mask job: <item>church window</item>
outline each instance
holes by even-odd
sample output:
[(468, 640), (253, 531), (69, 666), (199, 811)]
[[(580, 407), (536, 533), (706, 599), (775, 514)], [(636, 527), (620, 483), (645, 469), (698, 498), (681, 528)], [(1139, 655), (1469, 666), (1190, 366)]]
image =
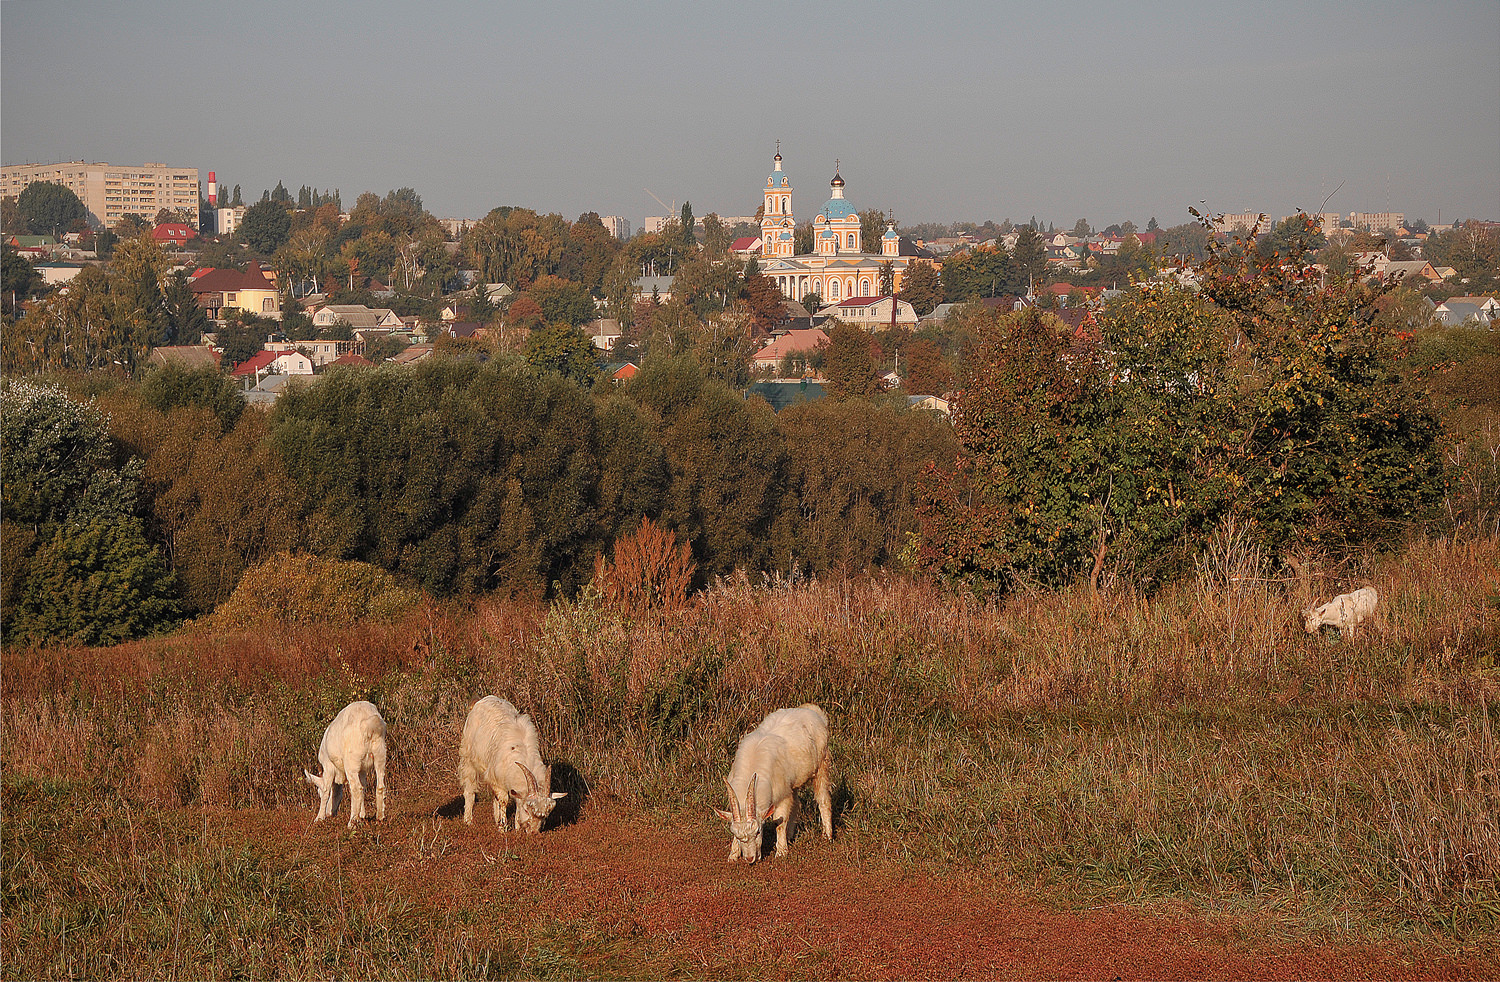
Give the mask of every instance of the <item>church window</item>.
[(861, 295), (868, 296), (870, 295), (870, 280), (861, 278), (860, 283), (860, 291)]
[(848, 248), (853, 249), (855, 246), (855, 237), (854, 233), (849, 233), (847, 237), (847, 244)]
[(839, 283), (836, 279), (829, 282), (830, 295), (830, 299), (838, 300), (840, 296), (840, 290)]

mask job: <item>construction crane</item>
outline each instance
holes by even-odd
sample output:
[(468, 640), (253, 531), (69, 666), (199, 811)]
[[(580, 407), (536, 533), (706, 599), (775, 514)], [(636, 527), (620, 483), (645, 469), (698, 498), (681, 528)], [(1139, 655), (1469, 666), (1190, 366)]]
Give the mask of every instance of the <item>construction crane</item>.
[(667, 217), (670, 218), (676, 215), (675, 199), (670, 207), (649, 189), (643, 189), (649, 195), (663, 208), (667, 210)]

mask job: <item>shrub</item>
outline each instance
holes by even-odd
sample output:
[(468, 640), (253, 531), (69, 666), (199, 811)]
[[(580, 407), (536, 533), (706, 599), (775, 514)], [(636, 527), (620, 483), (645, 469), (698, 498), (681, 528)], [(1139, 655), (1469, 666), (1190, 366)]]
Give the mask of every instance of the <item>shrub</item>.
[(223, 628), (241, 628), (267, 620), (304, 624), (348, 625), (367, 618), (390, 623), (421, 603), (421, 592), (400, 586), (392, 576), (377, 567), (362, 562), (329, 560), (313, 556), (283, 553), (246, 573), (232, 596), (213, 615), (214, 624)]

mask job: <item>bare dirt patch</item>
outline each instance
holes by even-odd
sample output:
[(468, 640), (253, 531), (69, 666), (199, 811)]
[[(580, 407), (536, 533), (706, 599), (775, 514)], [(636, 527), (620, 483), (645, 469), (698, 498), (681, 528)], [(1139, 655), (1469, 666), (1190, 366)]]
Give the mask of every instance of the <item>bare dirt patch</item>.
[(343, 820), (312, 825), (312, 810), (214, 811), (207, 818), (230, 838), (244, 837), (293, 877), (336, 882), (336, 895), (389, 906), (409, 905), (400, 916), (459, 932), (468, 946), (509, 945), (521, 974), (632, 977), (1199, 979), (1500, 979), (1500, 953), (1492, 948), (1459, 950), (1299, 937), (1261, 920), (1201, 916), (1185, 909), (1119, 905), (1065, 910), (981, 870), (928, 873), (868, 855), (856, 834), (829, 843), (804, 830), (787, 857), (747, 866), (726, 864), (727, 837), (710, 816), (665, 828), (610, 801), (590, 800), (576, 821), (531, 837), (500, 833), (478, 805), (472, 828), (449, 816), (446, 798), (401, 799), (386, 822), (347, 832)]

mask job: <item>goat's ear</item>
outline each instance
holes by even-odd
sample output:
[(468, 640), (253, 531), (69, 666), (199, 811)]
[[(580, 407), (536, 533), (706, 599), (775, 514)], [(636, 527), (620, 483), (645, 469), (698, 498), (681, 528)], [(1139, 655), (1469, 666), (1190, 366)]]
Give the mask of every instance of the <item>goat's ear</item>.
[(567, 792), (554, 792), (550, 795), (553, 800), (557, 800), (563, 798), (567, 796)]
[(733, 814), (722, 809), (713, 809), (716, 815), (727, 822), (732, 822), (735, 820)]
[(763, 822), (769, 820), (775, 810), (775, 805), (770, 805), (767, 809), (761, 820)]
[(316, 787), (321, 787), (321, 783), (320, 779), (311, 774), (311, 772), (304, 768), (304, 774), (306, 781)]

